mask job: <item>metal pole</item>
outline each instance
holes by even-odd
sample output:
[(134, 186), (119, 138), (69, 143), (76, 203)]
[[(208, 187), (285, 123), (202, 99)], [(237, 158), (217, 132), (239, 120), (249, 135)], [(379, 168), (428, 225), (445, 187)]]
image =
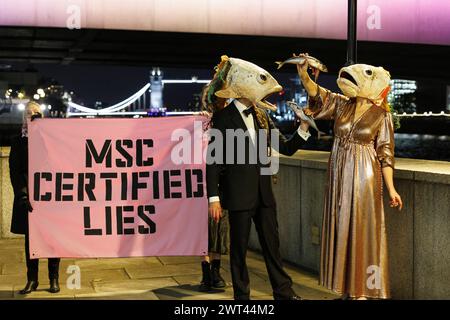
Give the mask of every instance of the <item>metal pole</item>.
[(348, 0), (348, 15), (347, 38), (347, 65), (353, 64), (357, 62), (357, 0)]

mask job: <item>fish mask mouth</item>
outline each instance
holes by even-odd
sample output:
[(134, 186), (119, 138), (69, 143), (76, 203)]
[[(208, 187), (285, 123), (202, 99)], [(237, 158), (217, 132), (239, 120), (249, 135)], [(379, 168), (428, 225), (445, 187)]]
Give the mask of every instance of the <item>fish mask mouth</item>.
[(356, 86), (358, 86), (358, 84), (354, 78), (351, 74), (345, 71), (342, 71), (339, 77), (339, 78), (344, 79), (351, 82), (352, 83)]
[(337, 80), (337, 84), (343, 93), (345, 95), (349, 97), (356, 97), (359, 91), (359, 87), (357, 82), (355, 78), (351, 74), (350, 72), (341, 69), (339, 76)]
[(272, 89), (270, 93), (269, 93), (259, 101), (256, 102), (256, 104), (259, 108), (271, 110), (269, 111), (275, 111), (277, 110), (277, 106), (266, 100), (275, 93), (282, 91), (282, 88), (279, 84)]

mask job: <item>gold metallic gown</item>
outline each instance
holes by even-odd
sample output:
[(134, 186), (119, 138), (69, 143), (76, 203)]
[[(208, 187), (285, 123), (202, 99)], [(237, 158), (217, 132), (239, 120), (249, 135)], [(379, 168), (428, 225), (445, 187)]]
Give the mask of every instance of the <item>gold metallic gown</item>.
[(394, 144), (393, 123), (391, 114), (375, 104), (355, 120), (355, 100), (327, 91), (326, 95), (313, 110), (315, 119), (323, 119), (334, 120), (334, 129), (335, 137), (329, 161), (322, 231), (320, 275), (320, 284), (340, 294), (347, 294), (351, 297), (390, 298), (386, 233), (382, 192), (383, 184), (382, 167), (389, 166), (394, 167)]

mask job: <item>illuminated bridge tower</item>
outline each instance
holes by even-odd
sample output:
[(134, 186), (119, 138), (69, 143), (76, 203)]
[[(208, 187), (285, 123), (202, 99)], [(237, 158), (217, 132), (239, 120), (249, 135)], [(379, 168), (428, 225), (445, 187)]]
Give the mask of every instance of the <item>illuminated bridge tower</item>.
[(150, 90), (149, 88), (151, 98), (150, 109), (161, 109), (163, 106), (163, 85), (162, 78), (163, 80), (163, 75), (162, 71), (158, 68), (153, 68), (150, 74)]

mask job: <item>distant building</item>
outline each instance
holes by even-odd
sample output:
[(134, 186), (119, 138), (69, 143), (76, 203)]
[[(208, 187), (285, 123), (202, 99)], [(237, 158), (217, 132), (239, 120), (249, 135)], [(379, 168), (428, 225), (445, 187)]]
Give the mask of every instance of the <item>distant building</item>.
[(449, 111), (450, 113), (450, 85), (448, 85), (447, 88), (447, 109), (446, 107), (447, 111)]
[(394, 79), (391, 82), (391, 90), (388, 96), (388, 101), (394, 108), (397, 112), (401, 112), (412, 113), (417, 111), (416, 100), (415, 94), (417, 90), (417, 82), (412, 80)]
[(35, 89), (38, 83), (38, 74), (34, 71), (16, 71), (8, 69), (5, 71), (0, 71), (0, 125), (18, 125), (22, 122), (23, 108), (23, 104), (26, 104), (29, 100), (30, 95), (35, 92)]

